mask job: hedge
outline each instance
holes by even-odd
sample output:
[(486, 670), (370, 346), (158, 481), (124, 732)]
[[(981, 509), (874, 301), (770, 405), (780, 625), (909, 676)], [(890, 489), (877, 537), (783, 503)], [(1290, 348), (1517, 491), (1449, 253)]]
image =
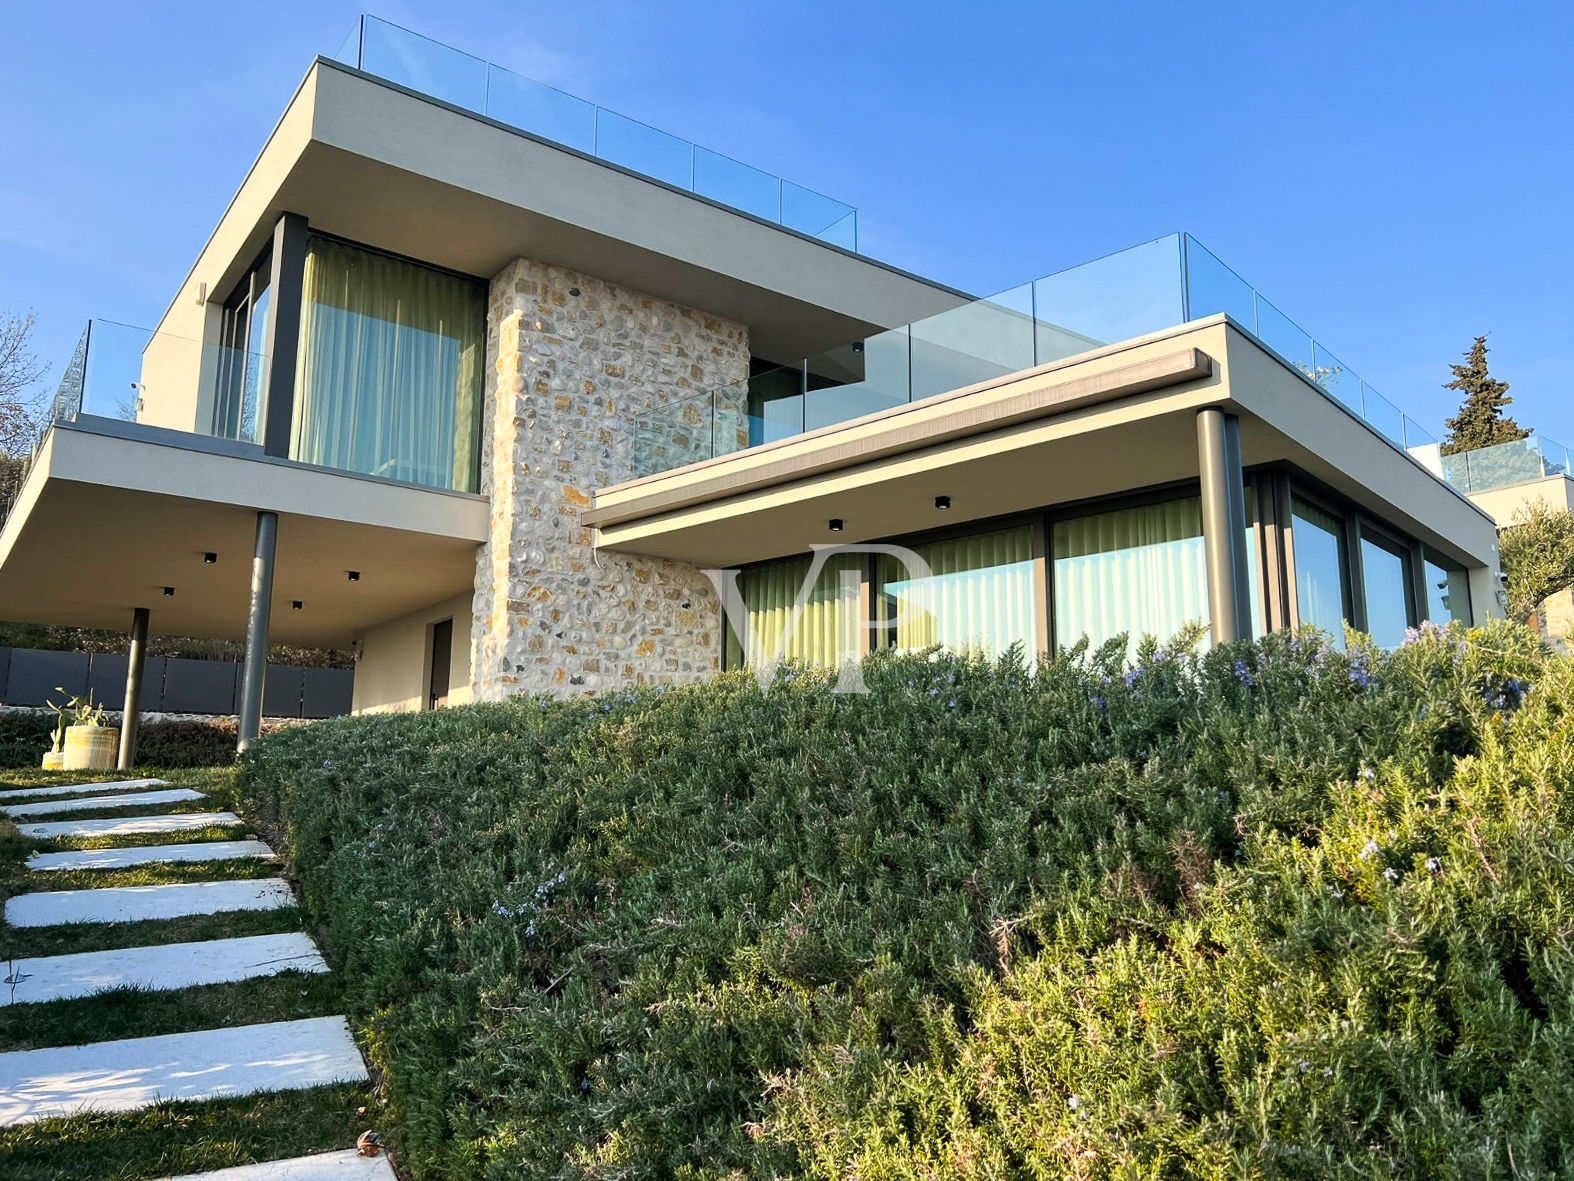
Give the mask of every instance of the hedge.
[[(179, 769), (230, 765), (234, 761), (237, 738), (237, 723), (232, 717), (209, 720), (158, 720), (145, 722), (138, 733), (137, 766), (158, 769)], [(49, 712), (19, 711), (0, 712), (0, 768), (38, 767), (44, 752), (50, 748), (56, 720)]]
[(1042, 661), (1034, 671), (937, 655), (871, 658), (865, 694), (834, 694), (827, 676), (787, 668), (766, 693), (745, 673), (696, 687), (336, 720), (264, 738), (242, 760), (242, 796), (283, 843), (393, 1107), (392, 1139), (412, 1177), (1095, 1177), (1550, 1176), (1574, 1165), (1574, 795), (1574, 670), (1519, 627), (1423, 630), (1393, 654), (1284, 633), (1200, 656), (1147, 643), (1130, 669), (1119, 645)]

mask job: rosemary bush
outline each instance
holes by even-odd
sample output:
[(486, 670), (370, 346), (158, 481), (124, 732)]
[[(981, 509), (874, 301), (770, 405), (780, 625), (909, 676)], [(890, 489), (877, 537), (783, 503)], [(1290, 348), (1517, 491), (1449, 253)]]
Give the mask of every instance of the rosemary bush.
[(1038, 662), (879, 656), (866, 662), (867, 695), (832, 694), (828, 676), (786, 668), (766, 694), (744, 673), (689, 688), (335, 720), (266, 737), (242, 759), (242, 796), (283, 842), (381, 1071), (403, 1160), (417, 1178), (630, 1176), (1091, 1177), (1553, 1176), (1574, 1164), (1574, 827), (1573, 669), (1521, 627), (1424, 629), (1393, 654), (1284, 633), (1200, 655), (1147, 642), (1129, 670), (1120, 644)]

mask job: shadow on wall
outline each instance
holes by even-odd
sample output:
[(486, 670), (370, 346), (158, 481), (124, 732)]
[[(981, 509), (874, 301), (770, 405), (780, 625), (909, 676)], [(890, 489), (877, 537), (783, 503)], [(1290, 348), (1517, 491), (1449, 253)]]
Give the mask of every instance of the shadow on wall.
[[(43, 706), (65, 694), (84, 695), (91, 691), (94, 701), (114, 710), (123, 704), (128, 660), (125, 654), (72, 652), (0, 647), (0, 705)], [(229, 715), (236, 713), (241, 667), (234, 662), (158, 657), (148, 657), (145, 666), (141, 708), (146, 713)], [(350, 713), (354, 671), (269, 664), (266, 673), (263, 710), (268, 717), (318, 719)]]

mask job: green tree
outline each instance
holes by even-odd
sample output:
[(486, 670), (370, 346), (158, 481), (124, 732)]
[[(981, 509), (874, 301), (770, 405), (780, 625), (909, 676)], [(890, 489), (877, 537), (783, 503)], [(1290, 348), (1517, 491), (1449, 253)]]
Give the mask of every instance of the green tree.
[(1505, 415), (1504, 410), (1514, 400), (1507, 395), (1511, 384), (1491, 377), (1488, 366), (1486, 335), (1476, 337), (1463, 362), (1450, 366), (1455, 378), (1442, 388), (1463, 392), (1464, 397), (1457, 416), (1446, 420), (1448, 434), (1440, 449), (1445, 455), (1474, 450), (1526, 438), (1532, 433), (1529, 429), (1521, 428), (1514, 419)]
[(1574, 515), (1566, 509), (1555, 509), (1538, 500), (1516, 512), (1511, 524), (1500, 531), (1499, 548), (1501, 566), (1507, 581), (1507, 610), (1510, 617), (1522, 623), (1530, 620), (1542, 602), (1552, 595), (1574, 585)]

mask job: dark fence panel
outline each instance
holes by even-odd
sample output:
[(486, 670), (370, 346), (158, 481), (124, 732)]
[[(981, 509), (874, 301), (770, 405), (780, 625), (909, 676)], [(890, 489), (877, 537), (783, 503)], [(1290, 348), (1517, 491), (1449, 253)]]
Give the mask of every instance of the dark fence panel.
[(169, 658), (166, 665), (162, 712), (231, 714), (236, 710), (237, 665), (229, 662)]
[[(128, 657), (124, 654), (63, 652), (0, 647), (0, 704), (38, 706), (61, 700), (60, 687), (72, 696), (91, 691), (96, 703), (117, 712), (123, 704)], [(240, 666), (231, 662), (147, 657), (141, 698), (144, 712), (233, 715), (238, 707)], [(283, 718), (324, 718), (350, 712), (354, 672), (346, 669), (310, 669), (297, 666), (268, 665), (265, 675), (264, 716)]]
[(301, 717), (310, 718), (323, 718), (347, 714), (351, 708), (354, 671), (341, 669), (303, 669), (304, 679), (303, 706)]
[(41, 706), (61, 698), (60, 688), (70, 695), (82, 695), (87, 689), (89, 657), (87, 653), (18, 649), (13, 649), (11, 657), (5, 701), (9, 704)]
[(302, 717), (304, 669), (298, 666), (269, 665), (266, 670), (263, 700), (263, 712), (266, 717)]
[[(96, 704), (112, 709), (118, 709), (123, 705), (126, 674), (129, 661), (125, 654), (111, 653), (92, 653), (88, 673), (88, 688)], [(144, 700), (147, 700), (147, 678), (149, 670), (144, 671)]]

